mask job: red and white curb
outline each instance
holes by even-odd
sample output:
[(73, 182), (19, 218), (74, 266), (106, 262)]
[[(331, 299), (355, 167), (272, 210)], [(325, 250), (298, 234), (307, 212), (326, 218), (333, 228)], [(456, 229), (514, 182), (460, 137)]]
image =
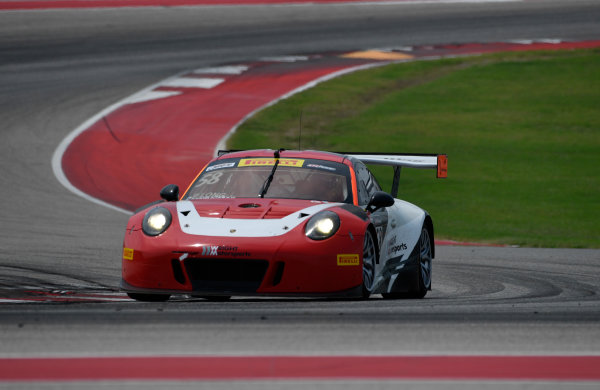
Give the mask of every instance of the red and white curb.
[(106, 108), (74, 129), (60, 144), (53, 155), (52, 165), (56, 178), (69, 190), (89, 200), (126, 213), (155, 200), (161, 187), (171, 183), (186, 186), (202, 166), (215, 155), (215, 149), (222, 148), (226, 139), (248, 118), (264, 108), (334, 77), (368, 67), (378, 66), (395, 62), (480, 54), (500, 51), (553, 50), (599, 47), (600, 41), (566, 42), (556, 39), (545, 39), (479, 44), (411, 46), (354, 52), (263, 58), (251, 63), (224, 65), (187, 71), (157, 83)]
[(491, 355), (417, 356), (188, 356), (80, 357), (0, 358), (0, 382), (42, 382), (117, 380), (153, 380), (176, 381), (211, 380), (415, 380), (451, 380), (472, 381), (476, 380), (513, 381), (561, 381), (576, 382), (600, 380), (600, 356), (495, 356)]
[(190, 182), (201, 167), (214, 156), (217, 145), (251, 114), (277, 101), (337, 75), (385, 62), (361, 58), (325, 57), (320, 55), (309, 57), (266, 58), (250, 64), (231, 64), (226, 66), (188, 71), (157, 83), (107, 108), (85, 122), (69, 134), (56, 149), (52, 161), (53, 170), (59, 181), (71, 191), (92, 201), (123, 211), (132, 210), (155, 199), (162, 185), (173, 183), (183, 186)]

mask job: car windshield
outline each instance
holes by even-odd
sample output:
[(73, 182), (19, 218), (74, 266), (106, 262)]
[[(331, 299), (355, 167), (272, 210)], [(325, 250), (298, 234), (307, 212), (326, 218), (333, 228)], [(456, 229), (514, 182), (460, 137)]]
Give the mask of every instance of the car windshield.
[[(272, 181), (264, 198), (275, 198), (301, 199), (352, 203), (352, 195), (349, 168), (344, 164), (322, 160), (290, 158), (281, 158)], [(184, 199), (205, 199), (224, 198), (259, 197), (265, 183), (272, 171), (275, 158), (242, 158), (217, 160), (210, 164), (195, 181), (185, 195)]]

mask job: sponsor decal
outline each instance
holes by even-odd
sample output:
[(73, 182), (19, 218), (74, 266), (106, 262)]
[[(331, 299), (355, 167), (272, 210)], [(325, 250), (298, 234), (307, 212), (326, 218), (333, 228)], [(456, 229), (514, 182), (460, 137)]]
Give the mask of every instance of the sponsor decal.
[(128, 260), (133, 260), (134, 254), (134, 249), (124, 247), (123, 250), (123, 259)]
[(235, 166), (235, 162), (230, 162), (228, 163), (223, 163), (210, 166), (206, 168), (206, 170), (207, 172), (219, 169), (230, 168), (234, 167)]
[[(241, 159), (239, 162), (238, 167), (261, 166), (274, 166), (276, 159), (274, 158), (253, 158), (249, 159)], [(304, 159), (290, 159), (281, 158), (279, 161), (279, 166), (303, 167)]]
[(400, 243), (402, 244), (390, 246), (388, 249), (388, 256), (393, 256), (397, 255), (398, 252), (406, 251), (408, 248), (406, 243)]
[(397, 240), (397, 236), (393, 236), (388, 242), (388, 248), (387, 253), (388, 257), (395, 256), (399, 252), (401, 252), (407, 250), (408, 248), (407, 244), (405, 243), (396, 244)]
[(309, 164), (305, 167), (309, 168), (320, 169), (331, 171), (336, 171), (336, 168), (332, 167), (330, 167), (318, 164)]
[(360, 258), (358, 254), (338, 254), (337, 257), (337, 265), (340, 266), (356, 266), (360, 265)]
[(202, 246), (202, 250), (201, 255), (208, 257), (214, 256), (233, 257), (250, 257), (250, 253), (246, 251), (240, 251), (237, 246), (219, 245), (208, 245)]
[(385, 237), (386, 228), (384, 225), (380, 225), (375, 228), (376, 229), (378, 244), (379, 248), (381, 248)]
[(205, 192), (207, 193), (202, 193), (197, 195), (192, 198), (195, 199), (220, 199), (231, 198), (235, 197), (234, 195), (226, 193), (216, 192)]

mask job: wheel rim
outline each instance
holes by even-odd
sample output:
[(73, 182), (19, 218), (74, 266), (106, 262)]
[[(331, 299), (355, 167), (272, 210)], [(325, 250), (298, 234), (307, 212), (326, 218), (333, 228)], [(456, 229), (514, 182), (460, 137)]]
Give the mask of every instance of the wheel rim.
[(426, 289), (430, 289), (431, 285), (432, 261), (432, 252), (431, 243), (427, 229), (423, 229), (420, 239), (420, 260), (421, 276), (423, 284)]
[(367, 232), (365, 236), (364, 246), (363, 253), (363, 285), (365, 289), (369, 292), (373, 290), (375, 270), (376, 251), (374, 242), (371, 234)]

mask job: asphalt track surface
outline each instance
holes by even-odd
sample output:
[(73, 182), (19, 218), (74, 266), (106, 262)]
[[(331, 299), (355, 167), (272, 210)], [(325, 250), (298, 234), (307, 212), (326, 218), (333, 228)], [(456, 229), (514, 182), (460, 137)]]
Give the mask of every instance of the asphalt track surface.
[[(162, 304), (146, 304), (123, 300), (116, 290), (120, 276), (121, 241), (127, 215), (89, 202), (69, 192), (56, 179), (49, 164), (56, 147), (70, 131), (109, 105), (152, 84), (187, 69), (253, 60), (257, 57), (416, 45), (539, 39), (587, 40), (600, 38), (600, 4), (594, 1), (530, 1), (476, 4), (329, 5), (68, 10), (0, 12), (0, 102), (2, 223), (0, 229), (0, 283), (3, 299), (39, 295), (45, 303), (7, 303), (0, 305), (0, 357), (29, 358), (143, 356), (490, 356), (598, 356), (600, 351), (599, 252), (595, 250), (439, 246), (434, 269), (434, 290), (422, 301), (390, 301), (374, 298), (367, 301), (343, 301), (292, 299), (236, 299), (226, 303), (178, 299)], [(599, 379), (535, 379), (510, 375), (481, 378), (364, 378), (257, 380), (247, 382), (224, 375), (218, 381), (93, 381), (1, 382), (0, 387), (21, 388), (115, 387), (120, 388), (365, 388), (597, 388)], [(34, 370), (36, 362), (24, 361)]]

